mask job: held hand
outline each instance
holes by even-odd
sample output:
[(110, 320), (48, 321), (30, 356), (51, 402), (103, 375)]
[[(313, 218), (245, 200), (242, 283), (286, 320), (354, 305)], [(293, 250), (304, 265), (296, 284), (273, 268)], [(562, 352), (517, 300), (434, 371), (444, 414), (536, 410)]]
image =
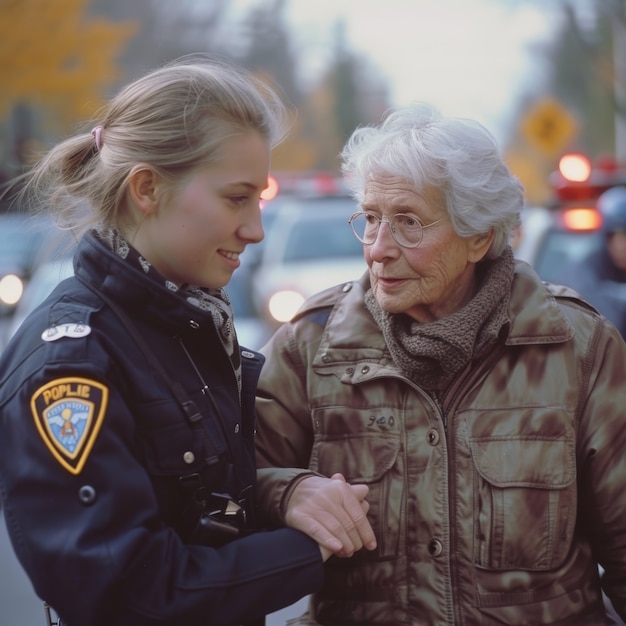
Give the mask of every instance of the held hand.
[(295, 487), (288, 501), (285, 519), (287, 525), (306, 533), (319, 543), (325, 561), (332, 553), (342, 557), (350, 556), (363, 547), (372, 551), (376, 546), (376, 539), (366, 516), (369, 506), (365, 498), (369, 490), (368, 485), (349, 485), (341, 474), (336, 474), (329, 478), (311, 476), (304, 479)]

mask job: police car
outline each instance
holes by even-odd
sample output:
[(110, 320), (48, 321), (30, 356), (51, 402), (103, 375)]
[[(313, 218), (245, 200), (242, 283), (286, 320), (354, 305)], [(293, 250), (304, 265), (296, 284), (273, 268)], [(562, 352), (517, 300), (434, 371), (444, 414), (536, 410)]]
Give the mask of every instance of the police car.
[(558, 169), (551, 177), (551, 184), (554, 194), (552, 202), (546, 207), (528, 206), (523, 210), (521, 230), (518, 241), (514, 246), (515, 256), (531, 264), (544, 281), (566, 284), (567, 270), (587, 258), (591, 253), (604, 245), (604, 232), (616, 226), (608, 221), (626, 221), (626, 216), (610, 215), (603, 216), (597, 205), (598, 198), (606, 191), (614, 187), (626, 187), (626, 166), (619, 166), (612, 162), (605, 161), (593, 167), (589, 159), (581, 154), (567, 154), (561, 158)]

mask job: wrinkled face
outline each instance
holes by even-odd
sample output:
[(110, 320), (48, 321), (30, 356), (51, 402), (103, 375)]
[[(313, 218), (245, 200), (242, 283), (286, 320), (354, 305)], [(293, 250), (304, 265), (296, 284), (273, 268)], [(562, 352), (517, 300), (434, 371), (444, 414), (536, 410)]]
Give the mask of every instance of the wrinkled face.
[(373, 293), (382, 308), (391, 313), (404, 313), (424, 324), (450, 315), (462, 307), (475, 293), (475, 264), (486, 254), (492, 238), (491, 234), (464, 238), (457, 235), (448, 219), (442, 192), (435, 187), (426, 187), (417, 193), (412, 183), (400, 177), (385, 174), (373, 177), (366, 185), (362, 209), (387, 220), (398, 213), (413, 215), (425, 226), (441, 219), (439, 223), (424, 229), (422, 242), (415, 248), (402, 247), (392, 238), (388, 222), (381, 223), (376, 240), (371, 245), (364, 244), (365, 259), (370, 269), (370, 276)]
[(608, 252), (615, 266), (622, 271), (626, 271), (626, 231), (617, 231), (608, 235), (607, 240), (607, 246)]
[(263, 237), (259, 204), (261, 191), (267, 186), (270, 158), (269, 143), (257, 133), (252, 131), (245, 134), (232, 137), (225, 142), (217, 161), (194, 172), (168, 193), (160, 196), (157, 205), (142, 220), (132, 242), (142, 255), (165, 277), (178, 285), (189, 284), (212, 288), (223, 287), (230, 279), (233, 271), (240, 265), (239, 256), (249, 243), (259, 242)]

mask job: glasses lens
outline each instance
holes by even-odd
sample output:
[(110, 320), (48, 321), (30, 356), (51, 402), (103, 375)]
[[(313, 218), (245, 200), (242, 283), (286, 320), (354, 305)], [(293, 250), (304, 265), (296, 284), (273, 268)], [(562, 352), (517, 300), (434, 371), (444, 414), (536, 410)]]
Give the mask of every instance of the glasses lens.
[(423, 227), (420, 221), (412, 215), (397, 214), (393, 216), (390, 224), (393, 236), (400, 245), (407, 247), (414, 247), (418, 246), (422, 239), (423, 233)]
[(380, 221), (376, 217), (370, 214), (364, 213), (355, 213), (350, 220), (350, 224), (356, 237), (363, 243), (370, 244), (375, 241)]

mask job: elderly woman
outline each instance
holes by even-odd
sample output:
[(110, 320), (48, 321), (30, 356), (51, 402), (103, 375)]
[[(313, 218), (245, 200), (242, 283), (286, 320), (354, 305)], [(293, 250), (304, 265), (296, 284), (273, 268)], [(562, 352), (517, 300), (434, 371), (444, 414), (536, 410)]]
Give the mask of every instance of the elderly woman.
[(519, 219), (524, 190), (502, 160), (492, 135), (476, 121), (444, 118), (427, 106), (415, 104), (390, 113), (379, 127), (357, 129), (342, 152), (345, 176), (362, 208), (349, 219), (355, 236), (362, 242), (369, 270), (362, 278), (311, 297), (291, 322), (281, 327), (262, 352), (267, 356), (258, 391), (258, 461), (266, 468), (261, 486), (265, 503), (277, 511), (297, 481), (276, 467), (294, 467), (369, 485), (369, 517), (377, 537), (377, 550), (328, 560), (324, 590), (312, 597), (309, 614), (298, 623), (330, 626), (547, 624), (592, 625), (614, 624), (603, 604), (603, 589), (620, 616), (626, 616), (626, 346), (615, 328), (569, 289), (542, 283), (530, 266), (514, 259), (508, 240)]

